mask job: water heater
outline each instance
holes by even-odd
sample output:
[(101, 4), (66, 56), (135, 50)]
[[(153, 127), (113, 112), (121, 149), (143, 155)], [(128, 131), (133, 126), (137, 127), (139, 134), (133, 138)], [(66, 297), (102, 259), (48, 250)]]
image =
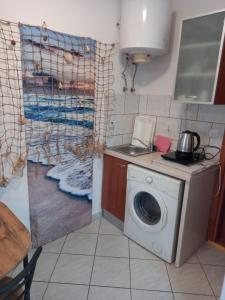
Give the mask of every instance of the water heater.
[(169, 38), (170, 34), (171, 18), (172, 13), (171, 10), (171, 0), (122, 0), (121, 7), (120, 37), (120, 47), (121, 51), (132, 56), (134, 63), (141, 63), (148, 62), (151, 56), (158, 56), (166, 53), (168, 49)]

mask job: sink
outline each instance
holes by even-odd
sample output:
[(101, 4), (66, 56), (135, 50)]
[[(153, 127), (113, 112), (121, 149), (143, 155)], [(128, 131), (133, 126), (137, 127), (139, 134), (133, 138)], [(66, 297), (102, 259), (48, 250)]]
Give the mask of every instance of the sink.
[(110, 148), (110, 149), (121, 153), (126, 155), (133, 156), (137, 156), (151, 153), (153, 152), (149, 149), (136, 146), (132, 145), (133, 144), (129, 144), (127, 145), (121, 145), (113, 147)]

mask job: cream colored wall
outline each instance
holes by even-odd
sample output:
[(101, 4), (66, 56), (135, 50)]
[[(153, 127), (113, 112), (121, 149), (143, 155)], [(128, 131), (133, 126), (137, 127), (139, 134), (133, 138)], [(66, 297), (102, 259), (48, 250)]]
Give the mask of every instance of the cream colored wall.
[(66, 0), (62, 1), (56, 0), (40, 0), (36, 1), (26, 0), (0, 0), (0, 18), (17, 22), (20, 21), (29, 24), (41, 26), (44, 20), (46, 22), (48, 27), (59, 31), (82, 36), (88, 36), (104, 42), (114, 42), (118, 40), (118, 31), (116, 24), (119, 18), (119, 0)]

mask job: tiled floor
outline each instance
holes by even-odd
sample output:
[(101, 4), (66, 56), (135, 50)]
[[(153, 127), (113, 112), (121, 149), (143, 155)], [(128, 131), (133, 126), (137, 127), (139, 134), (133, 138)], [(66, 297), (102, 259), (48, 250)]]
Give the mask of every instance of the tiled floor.
[(225, 271), (225, 253), (222, 252), (206, 244), (184, 265), (180, 268), (177, 268), (173, 265), (169, 265), (125, 237), (119, 230), (104, 219), (94, 221), (92, 224), (80, 230), (45, 246), (38, 263), (32, 288), (31, 300), (88, 300), (185, 300), (218, 300)]

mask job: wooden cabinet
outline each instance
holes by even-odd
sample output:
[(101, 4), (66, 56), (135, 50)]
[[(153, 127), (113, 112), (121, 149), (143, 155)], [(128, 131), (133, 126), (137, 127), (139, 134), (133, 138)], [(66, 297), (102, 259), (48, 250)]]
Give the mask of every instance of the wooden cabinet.
[(119, 219), (119, 220), (124, 221), (125, 211), (126, 190), (127, 172), (127, 168), (128, 162), (108, 155), (104, 155), (104, 160), (103, 183), (102, 204), (102, 208), (111, 214)]
[(225, 10), (217, 12), (186, 19), (182, 21), (179, 52), (174, 95), (174, 100), (181, 102), (203, 104), (225, 104), (225, 27), (224, 23), (225, 17)]

